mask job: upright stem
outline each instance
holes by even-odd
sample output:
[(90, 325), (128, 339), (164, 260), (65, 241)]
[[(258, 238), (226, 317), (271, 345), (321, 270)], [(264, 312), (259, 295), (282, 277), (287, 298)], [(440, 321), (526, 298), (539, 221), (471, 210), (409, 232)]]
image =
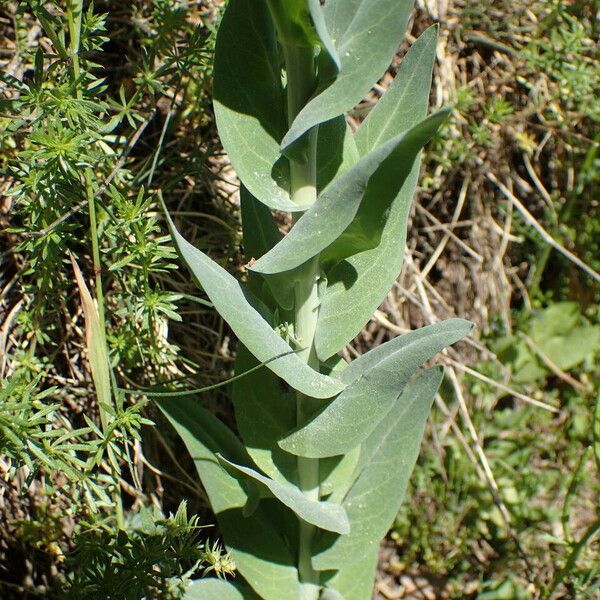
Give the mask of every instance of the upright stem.
[[(295, 286), (295, 333), (301, 345), (304, 349), (300, 355), (314, 370), (319, 370), (319, 362), (314, 347), (314, 340), (319, 308), (319, 301), (317, 284), (319, 275), (318, 259), (316, 258), (308, 262), (302, 270), (302, 274)], [(312, 600), (317, 597), (318, 592), (315, 587), (319, 582), (319, 575), (312, 567), (311, 561), (312, 555), (311, 548), (315, 532), (315, 527), (300, 519), (299, 524), (299, 544), (298, 567), (301, 584), (309, 584), (301, 586), (301, 600)], [(320, 480), (319, 473), (319, 460), (301, 457), (297, 457), (299, 484), (300, 488), (309, 499), (318, 501)], [(303, 425), (318, 406), (318, 401), (297, 392), (297, 425)]]
[[(314, 53), (313, 48), (302, 45), (284, 44), (283, 49), (286, 66), (287, 84), (288, 122), (290, 126), (295, 117), (306, 104), (315, 87)], [(317, 128), (314, 128), (300, 144), (305, 144), (303, 160), (290, 160), (290, 193), (292, 201), (303, 206), (311, 205), (316, 199), (316, 157)]]
[[(280, 0), (269, 0), (269, 4), (285, 59), (287, 82), (288, 121), (290, 125), (309, 99), (316, 86), (314, 51), (312, 44), (297, 34)], [(295, 286), (294, 326), (296, 335), (303, 350), (298, 355), (318, 372), (320, 365), (314, 347), (314, 340), (320, 303), (318, 293), (319, 265), (318, 256), (305, 263), (297, 275)], [(316, 199), (316, 153), (317, 132), (315, 127), (300, 143), (303, 151), (302, 160), (290, 159), (290, 194), (292, 201), (299, 205), (309, 207)], [(312, 568), (311, 560), (312, 554), (311, 549), (316, 528), (300, 519), (299, 528), (298, 569), (301, 586), (299, 600), (316, 600), (319, 594), (319, 573)], [(319, 500), (319, 460), (298, 457), (297, 462), (300, 488), (310, 500)], [(297, 392), (297, 425), (303, 425), (318, 406), (318, 401)]]
[[(99, 244), (96, 211), (96, 205), (92, 183), (92, 168), (87, 168), (84, 174), (85, 188), (89, 211), (90, 233), (92, 245), (92, 254), (95, 277), (95, 289), (100, 327), (102, 339), (98, 341), (107, 347), (104, 302), (102, 283)], [(83, 8), (83, 0), (70, 0), (67, 5), (67, 18), (70, 38), (69, 47), (72, 63), (72, 80), (76, 83), (81, 75), (79, 57)], [(118, 472), (112, 471), (116, 484), (112, 494), (115, 507), (115, 516), (118, 528), (124, 531), (125, 525), (123, 508), (118, 479)], [(81, 86), (77, 84), (76, 93), (78, 99), (82, 99), (83, 95)], [(110, 415), (101, 421), (108, 422)], [(105, 411), (101, 405), (98, 410)]]

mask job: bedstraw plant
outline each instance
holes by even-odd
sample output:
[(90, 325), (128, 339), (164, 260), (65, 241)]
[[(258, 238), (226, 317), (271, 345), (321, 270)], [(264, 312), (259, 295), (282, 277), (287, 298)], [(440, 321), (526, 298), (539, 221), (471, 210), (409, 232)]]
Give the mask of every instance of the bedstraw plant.
[[(410, 206), (419, 171), (421, 150), (447, 117), (448, 109), (426, 116), (438, 30), (430, 28), (417, 40), (403, 60), (392, 85), (354, 133), (343, 115), (362, 100), (388, 67), (406, 27), (413, 3), (409, 0), (229, 0), (218, 34), (214, 70), (214, 106), (220, 137), (241, 182), (241, 208), (247, 276), (242, 283), (183, 238), (169, 219), (172, 236), (184, 263), (239, 340), (236, 374), (231, 391), (238, 431), (233, 431), (188, 396), (156, 400), (187, 446), (216, 515), (224, 540), (241, 576), (231, 583), (210, 578), (193, 582), (189, 597), (229, 599), (302, 600), (330, 599), (365, 600), (371, 598), (380, 542), (395, 518), (416, 459), (429, 409), (442, 377), (440, 366), (421, 370), (423, 364), (470, 332), (471, 324), (454, 318), (401, 336), (374, 348), (349, 364), (338, 354), (360, 331), (389, 291), (401, 269)], [(292, 212), (291, 228), (282, 236), (271, 211)]]

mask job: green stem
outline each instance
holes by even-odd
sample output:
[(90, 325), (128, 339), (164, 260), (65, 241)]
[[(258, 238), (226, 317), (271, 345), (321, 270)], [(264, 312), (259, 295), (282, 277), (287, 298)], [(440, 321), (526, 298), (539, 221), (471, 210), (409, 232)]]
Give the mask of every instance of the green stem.
[[(291, 124), (296, 116), (309, 100), (316, 87), (314, 48), (296, 29), (288, 7), (280, 0), (269, 0), (269, 6), (274, 20), (285, 61), (287, 84), (288, 123)], [(318, 283), (320, 270), (318, 256), (306, 263), (296, 276), (294, 318), (295, 334), (303, 350), (298, 355), (317, 372), (320, 366), (314, 347), (314, 341), (319, 309)], [(290, 194), (292, 201), (301, 206), (309, 207), (316, 199), (316, 159), (317, 127), (298, 143), (302, 148), (301, 158), (290, 159)], [(300, 519), (299, 527), (298, 570), (300, 582), (300, 600), (317, 600), (319, 593), (320, 574), (312, 568), (312, 545), (317, 528)], [(319, 460), (298, 457), (297, 464), (300, 489), (312, 500), (319, 500)], [(320, 405), (319, 401), (297, 393), (297, 425), (303, 425)]]
[[(312, 47), (293, 45), (283, 45), (283, 51), (286, 65), (287, 83), (288, 122), (290, 126), (295, 117), (305, 105), (314, 89), (315, 83), (314, 56)], [(313, 128), (299, 144), (305, 144), (302, 158), (290, 159), (290, 193), (292, 201), (301, 206), (310, 206), (316, 199), (316, 160), (317, 128)]]
[[(89, 211), (90, 233), (92, 248), (92, 256), (95, 279), (96, 300), (98, 305), (99, 320), (102, 332), (106, 332), (105, 318), (104, 301), (101, 272), (101, 263), (99, 247), (99, 237), (97, 225), (96, 206), (93, 190), (91, 168), (85, 170), (85, 185)], [(106, 343), (105, 339), (102, 343)]]
[[(314, 342), (319, 308), (318, 285), (319, 270), (318, 259), (314, 258), (306, 264), (295, 286), (295, 333), (303, 349), (301, 356), (314, 370), (319, 370), (319, 361), (314, 348)], [(299, 543), (298, 568), (301, 584), (308, 584), (301, 587), (301, 600), (313, 600), (318, 594), (319, 574), (313, 569), (311, 564), (312, 554), (311, 549), (316, 528), (300, 519), (299, 524)], [(300, 488), (309, 499), (317, 501), (320, 499), (319, 492), (320, 480), (318, 459), (297, 457), (297, 465)], [(299, 393), (297, 393), (297, 425), (303, 425), (320, 405), (319, 401)]]
[[(98, 309), (99, 321), (102, 338), (101, 342), (107, 349), (106, 334), (106, 329), (99, 246), (99, 240), (96, 213), (96, 205), (92, 183), (92, 168), (87, 168), (84, 175), (86, 196), (88, 204), (93, 263), (95, 278), (95, 290)], [(67, 7), (67, 17), (69, 33), (69, 50), (72, 62), (72, 75), (74, 84), (80, 76), (79, 51), (80, 47), (83, 6), (83, 0), (69, 0)], [(123, 507), (119, 486), (118, 472), (112, 472), (115, 480), (115, 489), (112, 494), (115, 510), (115, 518), (119, 529), (124, 530), (125, 526)], [(81, 87), (77, 85), (76, 93), (78, 100), (83, 97)], [(100, 420), (104, 423), (108, 423), (111, 416), (107, 414)], [(102, 413), (104, 408), (100, 405), (99, 409)]]
[[(96, 204), (92, 184), (92, 171), (88, 167), (85, 172), (85, 184), (89, 210), (90, 234), (92, 245), (92, 255), (95, 279), (95, 294), (98, 307), (98, 311), (100, 330), (102, 338), (99, 342), (107, 349), (106, 355), (108, 356), (103, 288), (102, 284), (101, 265), (99, 246), (99, 238), (97, 225), (96, 208)], [(125, 524), (122, 500), (119, 487), (119, 473), (114, 470), (113, 475), (116, 487), (112, 494), (115, 510), (115, 517), (118, 529), (125, 530)], [(112, 418), (110, 414), (105, 414), (102, 423), (109, 423), (110, 419)], [(99, 406), (100, 412), (105, 412), (103, 407)], [(115, 387), (115, 383), (113, 379), (113, 387)]]

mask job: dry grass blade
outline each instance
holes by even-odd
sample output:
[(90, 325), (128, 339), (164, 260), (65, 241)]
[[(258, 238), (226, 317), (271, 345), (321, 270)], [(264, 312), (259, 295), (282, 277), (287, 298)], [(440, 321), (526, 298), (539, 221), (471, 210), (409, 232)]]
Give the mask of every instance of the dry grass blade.
[(528, 224), (534, 228), (546, 243), (559, 252), (574, 264), (595, 280), (600, 283), (600, 274), (595, 271), (574, 254), (556, 241), (539, 223), (515, 195), (491, 173), (486, 173), (486, 177), (495, 184), (502, 193), (516, 208)]
[(106, 430), (109, 418), (108, 414), (104, 407), (112, 407), (111, 388), (108, 356), (104, 332), (101, 327), (97, 309), (79, 268), (72, 254), (71, 260), (81, 299), (85, 322), (86, 342), (91, 371), (100, 412), (100, 416), (103, 429)]
[(527, 403), (544, 409), (557, 414), (560, 410), (556, 407), (523, 394), (512, 388), (499, 382), (493, 380), (479, 372), (446, 356), (446, 360), (450, 362), (453, 367), (457, 368), (490, 385)]
[(449, 367), (447, 373), (453, 387), (461, 415), (471, 438), (475, 452), (479, 459), (488, 487), (499, 510), (507, 528), (516, 545), (518, 551), (526, 565), (529, 572), (532, 571), (528, 558), (522, 549), (517, 534), (512, 525), (512, 521), (510, 513), (501, 497), (497, 482), (481, 444), (479, 437), (469, 414), (460, 383), (453, 368)]

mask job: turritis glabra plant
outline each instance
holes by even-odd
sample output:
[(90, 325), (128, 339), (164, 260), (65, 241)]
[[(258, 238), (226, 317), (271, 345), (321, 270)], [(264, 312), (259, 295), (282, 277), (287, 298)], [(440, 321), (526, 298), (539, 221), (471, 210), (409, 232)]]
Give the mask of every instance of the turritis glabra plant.
[[(411, 332), (376, 347), (349, 364), (337, 354), (359, 333), (388, 292), (401, 270), (409, 210), (420, 167), (420, 151), (447, 117), (447, 109), (426, 116), (437, 37), (436, 27), (426, 30), (405, 56), (393, 83), (354, 133), (343, 115), (362, 100), (388, 67), (402, 37), (414, 2), (410, 0), (229, 0), (218, 34), (214, 70), (214, 106), (220, 137), (241, 182), (241, 209), (247, 276), (242, 283), (183, 238), (169, 221), (177, 249), (194, 277), (239, 340), (235, 371), (240, 376), (231, 385), (238, 435), (189, 397), (156, 400), (181, 436), (193, 458), (240, 576), (231, 582), (209, 579), (194, 582), (188, 596), (205, 599), (317, 600), (324, 599), (367, 600), (371, 597), (379, 547), (399, 508), (418, 453), (429, 409), (442, 377), (441, 367), (421, 369), (423, 363), (470, 332), (470, 323), (456, 318)], [(271, 210), (292, 212), (292, 224), (286, 236), (281, 234)]]

